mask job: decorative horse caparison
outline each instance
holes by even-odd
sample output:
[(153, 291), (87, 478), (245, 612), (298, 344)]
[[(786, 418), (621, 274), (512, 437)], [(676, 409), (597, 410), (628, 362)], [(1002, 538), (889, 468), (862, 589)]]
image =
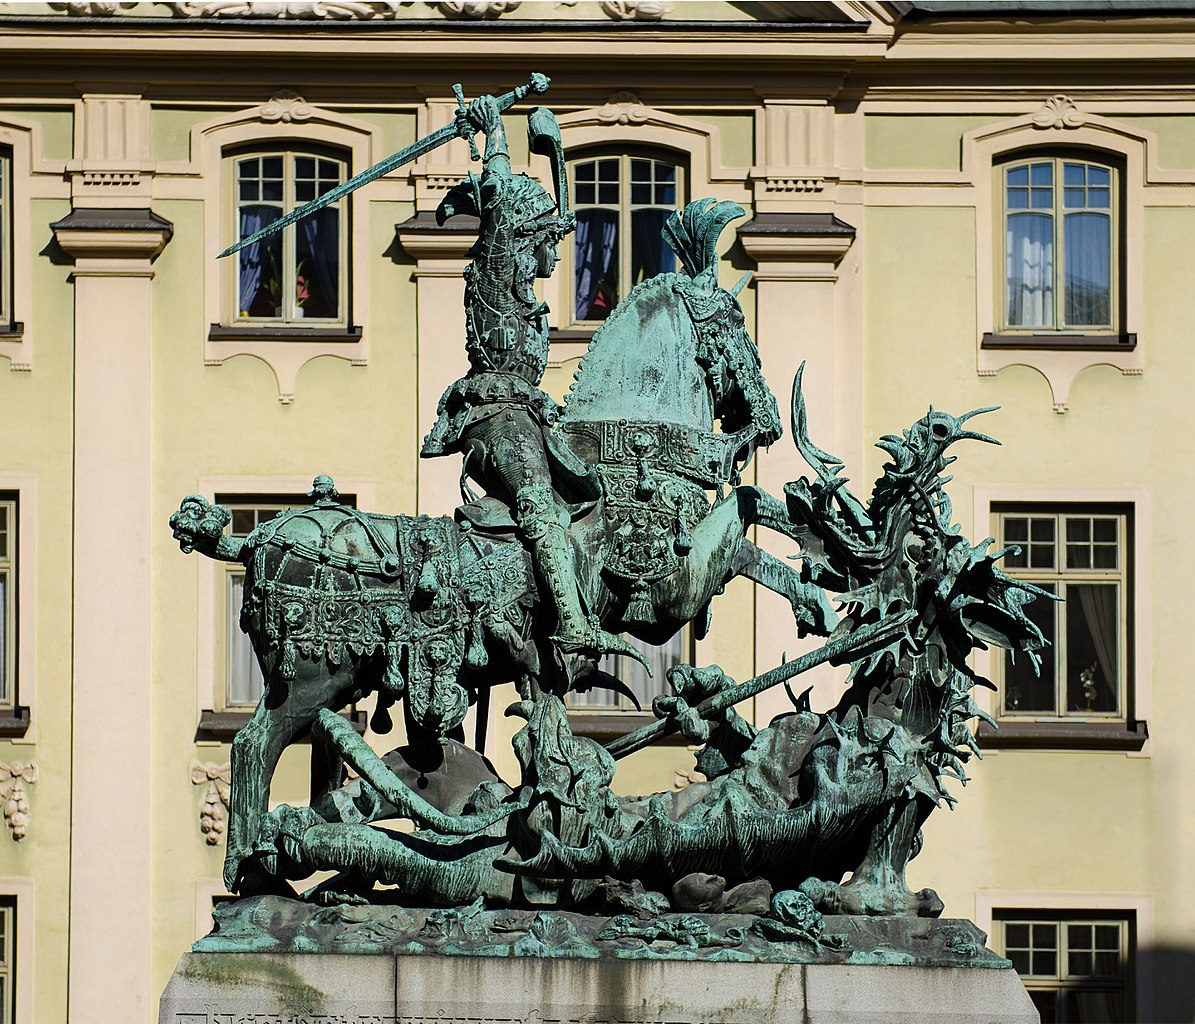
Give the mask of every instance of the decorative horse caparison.
[[(715, 283), (714, 241), (726, 218), (710, 216), (707, 202), (691, 218), (703, 245), (685, 261), (686, 273), (661, 275), (636, 287), (593, 338), (555, 431), (598, 474), (602, 497), (573, 507), (571, 532), (585, 600), (604, 628), (659, 644), (689, 622), (703, 636), (712, 599), (738, 574), (788, 597), (798, 632), (834, 636), (853, 672), (841, 703), (819, 715), (802, 702), (759, 732), (726, 709), (704, 721), (694, 708), (737, 685), (715, 668), (670, 671), (675, 693), (655, 708), (702, 746), (697, 763), (709, 779), (675, 794), (621, 799), (611, 792), (615, 758), (596, 742), (572, 735), (563, 698), (571, 689), (617, 684), (588, 661), (558, 654), (543, 616), (534, 572), (504, 505), (483, 497), (442, 518), (376, 515), (341, 505), (331, 480), (317, 477), (310, 507), (284, 512), (242, 540), (224, 535), (231, 513), (194, 495), (170, 521), (182, 547), (247, 567), (242, 625), (251, 638), (266, 681), (265, 695), (232, 746), (234, 785), (224, 881), (243, 892), (277, 890), (320, 869), (341, 872), (325, 893), (366, 893), (376, 882), (397, 885), (408, 897), (446, 905), (485, 900), (530, 905), (582, 906), (607, 874), (665, 890), (693, 873), (720, 875), (727, 887), (756, 878), (804, 892), (820, 909), (873, 914), (938, 914), (942, 906), (930, 890), (912, 894), (904, 883), (904, 865), (919, 850), (919, 828), (971, 752), (974, 676), (966, 657), (986, 642), (1031, 652), (1044, 642), (1022, 606), (1043, 592), (1000, 573), (986, 543), (973, 547), (953, 528), (942, 475), (948, 446), (961, 439), (992, 440), (964, 429), (965, 419), (934, 412), (879, 445), (893, 456), (865, 505), (846, 489), (839, 462), (808, 440), (799, 376), (793, 398), (794, 440), (816, 475), (787, 485), (785, 502), (737, 481), (755, 448), (780, 436), (778, 417), (735, 296)], [(514, 742), (523, 777), (512, 788), (464, 743), (460, 726), (469, 703), (485, 704), (493, 685), (516, 681), (522, 700), (509, 711), (527, 720)], [(459, 769), (457, 779), (421, 796), (408, 752), (378, 757), (335, 711), (376, 692), (375, 731), (388, 731), (390, 707), (401, 701), (410, 748), (431, 742)], [(282, 750), (310, 731), (314, 786), (309, 807), (266, 809), (269, 782)], [(758, 523), (799, 544), (799, 570), (759, 550), (745, 536)], [(735, 313), (715, 353), (702, 349), (701, 316), (718, 305)], [(405, 816), (419, 827), (413, 835), (385, 830), (370, 823)], [(888, 629), (881, 642), (850, 644), (875, 626)], [(344, 783), (345, 761), (360, 778)]]

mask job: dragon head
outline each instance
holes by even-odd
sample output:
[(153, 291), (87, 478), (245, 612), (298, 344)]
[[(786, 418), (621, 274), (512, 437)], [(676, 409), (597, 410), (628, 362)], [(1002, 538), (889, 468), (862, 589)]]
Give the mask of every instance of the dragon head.
[(884, 469), (902, 476), (911, 476), (923, 482), (927, 475), (935, 475), (950, 461), (945, 454), (950, 445), (960, 440), (971, 439), (994, 444), (1001, 444), (996, 439), (981, 433), (965, 429), (964, 424), (975, 416), (994, 411), (999, 407), (987, 407), (971, 411), (959, 417), (935, 410), (931, 406), (927, 414), (900, 435), (886, 435), (875, 445), (893, 457), (893, 465)]

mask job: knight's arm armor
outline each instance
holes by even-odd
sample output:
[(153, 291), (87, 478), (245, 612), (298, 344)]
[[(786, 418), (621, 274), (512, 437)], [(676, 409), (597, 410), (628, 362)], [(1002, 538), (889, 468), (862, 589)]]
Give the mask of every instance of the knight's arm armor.
[(482, 175), (475, 185), (481, 222), (478, 242), (473, 250), (474, 260), (466, 270), (467, 350), (474, 369), (480, 372), (493, 371), (515, 372), (536, 384), (543, 369), (535, 355), (541, 347), (546, 365), (546, 324), (533, 290), (536, 267), (534, 257), (515, 243), (518, 226), (516, 195), (518, 184), (512, 177), (508, 146), (501, 116), (490, 97), (482, 97), (471, 105), (468, 116), (471, 123), (486, 135)]

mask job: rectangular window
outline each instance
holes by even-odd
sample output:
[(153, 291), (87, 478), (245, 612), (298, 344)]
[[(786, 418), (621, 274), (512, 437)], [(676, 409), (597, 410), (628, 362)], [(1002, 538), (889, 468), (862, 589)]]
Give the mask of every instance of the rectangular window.
[(1129, 630), (1132, 576), (1130, 561), (1132, 520), (1131, 509), (1118, 507), (1024, 505), (995, 507), (996, 535), (1001, 544), (1018, 548), (1004, 557), (1002, 568), (1011, 576), (1030, 581), (1058, 598), (1055, 602), (1038, 597), (1027, 608), (1028, 616), (1037, 624), (1051, 645), (1042, 652), (1040, 671), (1036, 673), (1028, 657), (1004, 652), (1000, 682), (999, 715), (1007, 718), (1097, 720), (1124, 720), (1129, 716), (1128, 657), (1131, 638)]
[(574, 287), (573, 320), (580, 322), (603, 321), (635, 285), (656, 275), (676, 270), (676, 257), (661, 235), (665, 221), (679, 207), (683, 188), (683, 168), (672, 160), (624, 154), (576, 161), (571, 166), (577, 224), (572, 253), (572, 274)]
[[(345, 323), (347, 244), (341, 201), (317, 210), (294, 225), (242, 249), (238, 257), (236, 287), (236, 320), (238, 324), (327, 326)], [(294, 210), (332, 190), (345, 180), (345, 161), (317, 153), (283, 152), (251, 154), (234, 159), (235, 214), (239, 239), (247, 238)]]
[(15, 254), (13, 250), (12, 217), (12, 166), (11, 151), (5, 147), (0, 147), (0, 327), (10, 327), (13, 321), (12, 308), (12, 273)]
[(1117, 168), (1076, 158), (1044, 156), (1005, 165), (1002, 170), (1004, 261), (1004, 327), (1008, 331), (1094, 333), (1113, 331), (1117, 323)]
[(1042, 1024), (1073, 1024), (1077, 1022), (1122, 1022), (1128, 1020), (1131, 1006), (1135, 940), (1135, 915), (1131, 913), (1084, 912), (1053, 912), (1013, 909), (996, 911), (992, 945), (1013, 963), (1040, 1015)]
[(16, 940), (16, 898), (11, 897), (0, 897), (0, 1015), (0, 1024), (10, 1024), (15, 1020)]
[[(223, 628), (225, 677), (224, 694), (224, 711), (250, 711), (257, 705), (264, 691), (264, 679), (249, 636), (240, 629), (240, 610), (243, 604), (245, 581), (245, 568), (237, 563), (220, 563), (224, 566), (223, 593)], [(284, 510), (310, 506), (310, 498), (300, 495), (216, 495), (216, 502), (231, 508), (232, 519), (225, 532), (231, 536), (244, 537), (259, 525), (273, 518)], [(341, 495), (338, 501), (355, 508), (356, 500), (354, 495)]]
[(16, 649), (17, 546), (18, 506), (15, 495), (0, 492), (0, 708), (13, 709), (16, 689)]

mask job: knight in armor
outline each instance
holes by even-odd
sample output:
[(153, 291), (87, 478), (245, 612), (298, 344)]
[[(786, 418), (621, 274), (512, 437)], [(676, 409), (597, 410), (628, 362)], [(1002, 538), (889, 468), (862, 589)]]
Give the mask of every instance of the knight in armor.
[(548, 305), (537, 300), (533, 287), (536, 278), (549, 278), (559, 259), (558, 244), (575, 226), (575, 216), (567, 210), (567, 190), (554, 118), (546, 109), (532, 111), (529, 121), (532, 149), (539, 152), (554, 133), (559, 203), (529, 175), (512, 173), (503, 121), (493, 96), (481, 96), (458, 114), (463, 135), (468, 128), (486, 135), (482, 173), (451, 189), (436, 211), (439, 224), (460, 212), (480, 217), (479, 235), (465, 273), (466, 347), (470, 365), (468, 373), (449, 387), (439, 402), (436, 423), (423, 442), (421, 457), (463, 454), (463, 472), (508, 506), (532, 556), (538, 577), (556, 609), (557, 625), (552, 640), (562, 652), (598, 656), (604, 653), (637, 654), (628, 643), (602, 629), (595, 615), (587, 614), (578, 587), (575, 553), (567, 532), (570, 519), (569, 503), (594, 501), (601, 493), (596, 474), (551, 429), (562, 411), (538, 386), (548, 363)]

